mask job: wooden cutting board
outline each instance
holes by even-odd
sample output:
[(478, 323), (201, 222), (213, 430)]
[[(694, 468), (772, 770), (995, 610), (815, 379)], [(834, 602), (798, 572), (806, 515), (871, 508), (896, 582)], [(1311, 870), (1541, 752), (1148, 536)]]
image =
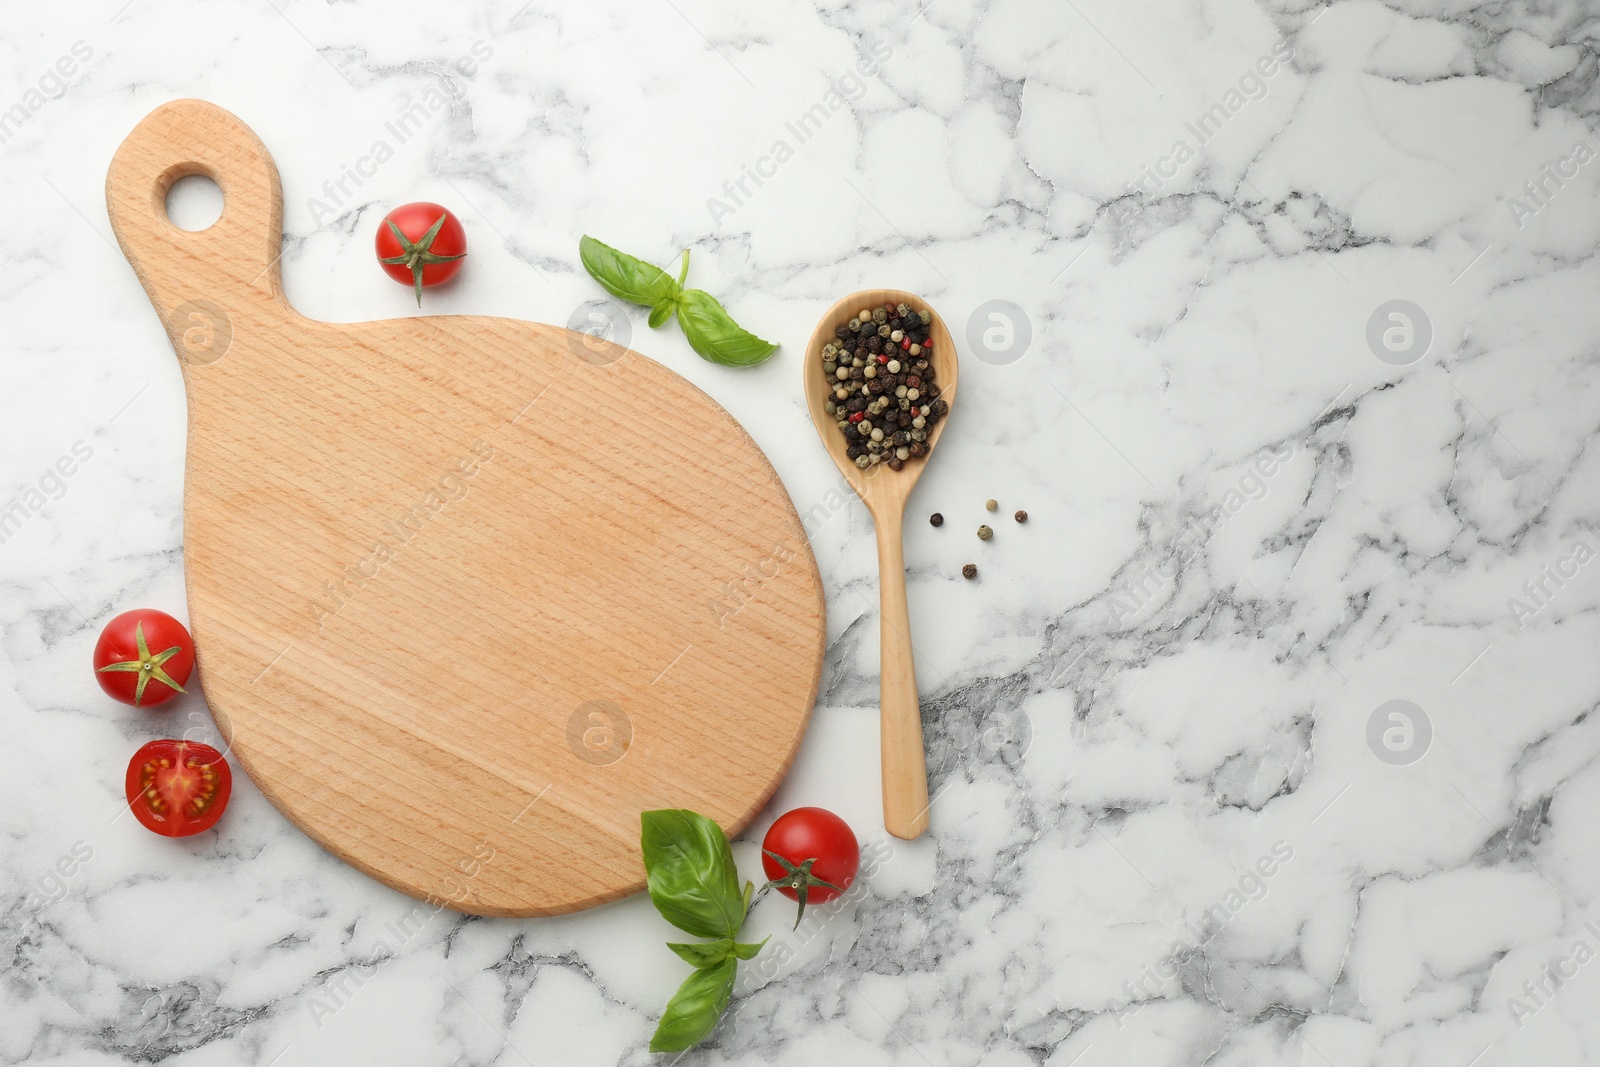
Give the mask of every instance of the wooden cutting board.
[[(789, 767), (816, 697), (824, 640), (824, 604), (817, 568), (793, 505), (764, 455), (730, 415), (688, 381), (640, 354), (558, 327), (500, 318), (423, 316), (356, 324), (321, 323), (296, 314), (281, 290), (282, 197), (276, 166), (257, 136), (225, 109), (184, 99), (156, 109), (117, 150), (107, 178), (108, 213), (121, 246), (165, 324), (182, 364), (189, 409), (184, 545), (190, 615), (203, 691), (239, 765), (290, 820), (339, 858), (403, 892), (473, 914), (532, 917), (589, 907), (643, 888), (638, 813), (656, 807), (692, 807), (735, 834), (761, 808)], [(225, 197), (221, 219), (203, 232), (175, 228), (163, 208), (170, 184), (191, 173), (215, 179)]]

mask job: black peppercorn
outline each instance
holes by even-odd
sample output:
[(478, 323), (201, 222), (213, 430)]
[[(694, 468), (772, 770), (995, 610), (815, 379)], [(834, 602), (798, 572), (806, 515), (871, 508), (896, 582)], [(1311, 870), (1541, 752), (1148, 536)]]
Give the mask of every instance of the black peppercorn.
[(929, 519), (931, 526), (938, 527), (942, 526), (944, 519), (941, 513), (936, 512), (931, 514)]
[(1015, 512), (1014, 518), (1017, 523), (1026, 523), (1028, 520), (1028, 513), (1024, 510), (1019, 510)]
[(975, 578), (977, 574), (977, 568), (975, 564), (970, 563), (963, 565), (962, 572), (963, 577), (970, 580)]

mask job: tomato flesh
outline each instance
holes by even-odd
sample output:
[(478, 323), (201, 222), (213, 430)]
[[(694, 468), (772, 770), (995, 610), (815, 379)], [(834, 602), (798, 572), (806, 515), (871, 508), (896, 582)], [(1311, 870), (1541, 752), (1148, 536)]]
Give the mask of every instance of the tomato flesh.
[[(809, 859), (814, 861), (810, 869), (814, 877), (835, 887), (811, 885), (806, 900), (811, 904), (827, 902), (846, 892), (856, 877), (860, 861), (859, 843), (847, 823), (834, 813), (818, 807), (801, 807), (787, 812), (774, 822), (763, 840), (763, 867), (769, 879), (780, 879), (786, 874), (784, 867), (767, 852), (774, 853), (797, 866)], [(778, 891), (791, 899), (798, 899), (798, 891), (791, 886), (779, 885)]]
[(140, 823), (157, 834), (172, 837), (190, 836), (211, 828), (220, 818), (231, 796), (231, 769), (220, 752), (207, 744), (180, 740), (159, 740), (150, 742), (140, 748), (129, 763), (125, 783), (125, 793), (131, 809)]

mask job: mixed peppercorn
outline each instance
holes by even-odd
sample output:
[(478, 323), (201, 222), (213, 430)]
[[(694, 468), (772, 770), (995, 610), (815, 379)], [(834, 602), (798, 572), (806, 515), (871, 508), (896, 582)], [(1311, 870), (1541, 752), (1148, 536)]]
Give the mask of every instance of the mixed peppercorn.
[[(994, 530), (986, 523), (977, 527), (977, 535), (980, 540), (988, 542), (995, 536)], [(976, 579), (978, 572), (977, 565), (968, 562), (961, 569), (962, 576), (969, 580)], [(933, 512), (928, 519), (933, 527), (941, 527), (944, 523), (944, 516), (938, 512)], [(1028, 512), (1020, 509), (1014, 513), (1014, 520), (1019, 524), (1025, 524), (1028, 520)], [(995, 498), (989, 498), (984, 503), (985, 510), (992, 512), (998, 511), (999, 503)]]
[(931, 311), (914, 309), (904, 303), (888, 303), (876, 308), (864, 308), (835, 332), (835, 340), (822, 347), (823, 372), (834, 388), (823, 409), (834, 418), (847, 443), (847, 454), (861, 470), (882, 463), (898, 471), (910, 460), (927, 456), (927, 442), (937, 421), (948, 412), (948, 403), (940, 398), (932, 360)]

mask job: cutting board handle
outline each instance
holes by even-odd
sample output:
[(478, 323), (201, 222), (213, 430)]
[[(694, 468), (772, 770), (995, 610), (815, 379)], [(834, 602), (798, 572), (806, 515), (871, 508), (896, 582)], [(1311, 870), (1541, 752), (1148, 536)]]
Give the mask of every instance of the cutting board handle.
[[(164, 104), (145, 117), (124, 140), (112, 159), (106, 183), (107, 211), (119, 243), (187, 365), (211, 363), (224, 354), (237, 328), (294, 315), (284, 295), (278, 265), (282, 240), (282, 193), (277, 167), (257, 135), (231, 112), (200, 99), (181, 99)], [(217, 183), (224, 199), (220, 219), (202, 231), (180, 229), (166, 216), (166, 197), (174, 182), (188, 175), (204, 175)], [(217, 304), (215, 294), (227, 294), (228, 307)]]

